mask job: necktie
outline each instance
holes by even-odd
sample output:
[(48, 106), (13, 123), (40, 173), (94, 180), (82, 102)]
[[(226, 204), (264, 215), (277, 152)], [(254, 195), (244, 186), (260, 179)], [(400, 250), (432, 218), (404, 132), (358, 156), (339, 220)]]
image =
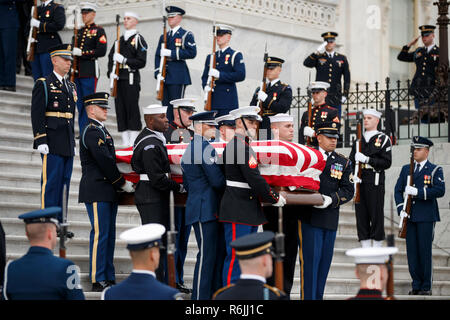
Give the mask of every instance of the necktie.
[(330, 153), (331, 152), (325, 152), (326, 156), (329, 157)]
[(172, 37), (172, 30), (170, 30), (169, 33), (169, 37)]
[(62, 83), (68, 93), (68, 90), (69, 92), (68, 88), (65, 78), (62, 78)]
[(416, 173), (420, 171), (420, 163), (416, 163), (416, 167), (414, 173)]

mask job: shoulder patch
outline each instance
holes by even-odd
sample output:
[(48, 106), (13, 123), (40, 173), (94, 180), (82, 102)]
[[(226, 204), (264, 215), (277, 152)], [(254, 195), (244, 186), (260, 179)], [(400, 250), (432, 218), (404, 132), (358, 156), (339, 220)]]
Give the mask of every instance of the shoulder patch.
[(214, 300), (217, 296), (218, 295), (223, 292), (235, 286), (235, 284), (231, 284), (229, 285), (224, 287), (220, 289), (215, 292), (212, 298)]
[(42, 78), (38, 78), (37, 81), (44, 81), (47, 79), (44, 77), (40, 77)]

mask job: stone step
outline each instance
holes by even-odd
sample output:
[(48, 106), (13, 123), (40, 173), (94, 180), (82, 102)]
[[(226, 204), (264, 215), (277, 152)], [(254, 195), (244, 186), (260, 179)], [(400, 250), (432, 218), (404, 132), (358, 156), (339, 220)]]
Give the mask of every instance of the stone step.
[[(33, 155), (30, 161), (23, 160), (5, 159), (0, 159), (0, 172), (19, 172), (22, 174), (34, 175), (39, 174), (40, 176), (42, 169), (42, 161), (39, 154), (37, 157)], [(79, 164), (79, 158), (78, 156), (74, 158), (74, 163), (73, 168), (72, 177), (76, 178), (77, 177), (81, 177), (81, 167)]]
[(3, 89), (0, 93), (0, 99), (3, 101), (9, 101), (13, 102), (17, 101), (22, 102), (28, 102), (30, 105), (31, 103), (32, 91), (27, 92), (17, 91), (16, 89), (16, 92), (10, 91), (3, 91)]

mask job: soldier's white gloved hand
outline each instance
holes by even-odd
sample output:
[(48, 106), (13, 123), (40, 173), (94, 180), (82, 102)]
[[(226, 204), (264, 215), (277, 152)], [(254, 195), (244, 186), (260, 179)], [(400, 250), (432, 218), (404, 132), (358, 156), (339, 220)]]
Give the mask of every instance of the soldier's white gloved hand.
[(181, 183), (180, 186), (179, 193), (186, 193), (187, 191)]
[(353, 176), (353, 181), (356, 183), (360, 183), (363, 181), (357, 176)]
[(213, 68), (209, 70), (208, 75), (209, 76), (211, 76), (218, 79), (220, 77), (220, 73), (217, 69)]
[(39, 28), (40, 24), (40, 21), (34, 18), (31, 18), (30, 22), (30, 26), (33, 27)]
[(118, 81), (119, 77), (117, 74), (113, 73), (112, 74), (113, 79), (117, 79)]
[(79, 155), (77, 149), (75, 145), (74, 150), (74, 155), (77, 156)]
[(161, 48), (160, 52), (160, 56), (171, 57), (171, 50), (169, 49)]
[(304, 136), (310, 137), (314, 137), (315, 133), (315, 132), (311, 127), (307, 126), (305, 126), (303, 132)]
[(279, 198), (279, 199), (277, 203), (276, 203), (272, 205), (278, 207), (282, 207), (286, 204), (286, 200), (280, 193)]
[(47, 144), (42, 144), (38, 146), (37, 149), (41, 154), (45, 154), (44, 155), (49, 153), (49, 148)]
[(258, 100), (261, 100), (263, 102), (267, 99), (268, 95), (264, 92), (265, 91), (259, 90), (258, 95)]
[(406, 212), (403, 210), (401, 210), (400, 215), (401, 218), (407, 218), (408, 216), (407, 212)]
[(207, 93), (210, 91), (211, 91), (211, 87), (206, 85), (204, 88), (204, 92)]
[(113, 58), (113, 60), (119, 63), (124, 64), (126, 63), (126, 59), (122, 54), (118, 53), (114, 53)]
[(133, 187), (131, 182), (127, 180), (126, 180), (124, 185), (121, 187), (123, 191), (127, 192), (128, 193), (132, 193), (136, 190)]
[(317, 49), (318, 52), (321, 53), (321, 54), (325, 52), (325, 48), (327, 44), (327, 43), (325, 40)]
[(355, 155), (355, 160), (359, 162), (366, 163), (370, 162), (369, 161), (369, 157), (365, 156), (363, 153), (357, 152)]
[(405, 194), (415, 196), (417, 196), (418, 193), (418, 189), (414, 187), (410, 186), (406, 186), (405, 190)]
[(347, 99), (345, 96), (342, 96), (341, 98), (341, 102), (342, 104), (346, 103)]
[(74, 47), (72, 53), (74, 56), (82, 56), (82, 50), (80, 48)]
[(324, 209), (328, 207), (332, 202), (332, 198), (328, 196), (322, 194), (323, 202), (323, 204), (321, 205), (316, 205), (313, 207), (320, 209)]
[(161, 73), (158, 73), (157, 77), (157, 81), (164, 81), (164, 78)]

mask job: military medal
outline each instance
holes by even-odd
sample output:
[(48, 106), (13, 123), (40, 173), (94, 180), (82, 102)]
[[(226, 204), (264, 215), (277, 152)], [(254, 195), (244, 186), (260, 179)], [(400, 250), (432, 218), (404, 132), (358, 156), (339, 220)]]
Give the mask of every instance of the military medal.
[(326, 119), (328, 112), (323, 111), (321, 114), (321, 117), (323, 120)]
[(135, 38), (134, 36), (131, 42), (131, 45), (134, 46), (135, 44)]
[(343, 60), (340, 60), (336, 62), (340, 65), (338, 66), (341, 67), (341, 65), (345, 62)]
[(381, 145), (381, 141), (378, 137), (375, 142), (375, 146), (378, 147), (382, 146)]
[(431, 176), (427, 175), (424, 175), (424, 183), (427, 188), (427, 185), (431, 184)]
[(225, 57), (225, 62), (223, 63), (228, 64), (229, 63), (228, 60), (229, 62), (230, 54), (227, 54)]
[(255, 169), (256, 168), (258, 164), (256, 159), (255, 159), (253, 155), (252, 155), (249, 160), (248, 163), (248, 164), (251, 169)]
[(177, 47), (181, 47), (182, 43), (182, 39), (180, 38), (176, 38), (175, 41), (175, 46)]
[(78, 99), (76, 90), (73, 90), (74, 103), (75, 101), (76, 103)]
[(48, 18), (50, 15), (50, 11), (48, 10), (47, 9), (45, 17)]
[(58, 101), (54, 101), (53, 106), (54, 108), (58, 108), (59, 106), (59, 105)]
[(322, 58), (320, 60), (319, 58), (319, 62), (322, 66), (327, 60)]
[(277, 99), (277, 95), (276, 91), (273, 95), (273, 100), (276, 100)]

